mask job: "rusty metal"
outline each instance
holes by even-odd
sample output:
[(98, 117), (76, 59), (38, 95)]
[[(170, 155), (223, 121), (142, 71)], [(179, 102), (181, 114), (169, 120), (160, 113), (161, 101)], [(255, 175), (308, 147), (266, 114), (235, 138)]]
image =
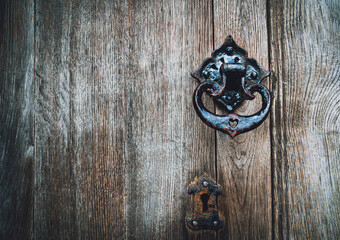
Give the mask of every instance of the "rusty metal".
[(187, 218), (186, 221), (188, 227), (194, 230), (217, 230), (223, 227), (224, 222), (219, 216), (217, 206), (217, 196), (222, 194), (220, 186), (218, 185), (210, 178), (205, 174), (205, 175), (195, 180), (195, 182), (190, 185), (188, 189), (188, 193), (193, 195), (193, 211), (192, 216)]
[[(194, 108), (201, 119), (209, 126), (215, 129), (228, 134), (232, 137), (251, 130), (259, 126), (265, 119), (269, 112), (271, 101), (271, 97), (267, 88), (260, 84), (263, 79), (269, 76), (269, 72), (262, 69), (255, 59), (248, 57), (248, 52), (236, 44), (232, 37), (229, 34), (222, 46), (213, 52), (211, 57), (205, 59), (199, 68), (191, 74), (201, 83), (195, 90), (193, 98)], [(245, 100), (251, 100), (255, 98), (253, 92), (258, 92), (262, 97), (262, 108), (256, 113), (250, 116), (241, 116), (232, 112)], [(226, 115), (216, 115), (205, 108), (201, 98), (203, 93), (207, 93), (212, 97), (219, 107), (224, 109), (229, 113)]]

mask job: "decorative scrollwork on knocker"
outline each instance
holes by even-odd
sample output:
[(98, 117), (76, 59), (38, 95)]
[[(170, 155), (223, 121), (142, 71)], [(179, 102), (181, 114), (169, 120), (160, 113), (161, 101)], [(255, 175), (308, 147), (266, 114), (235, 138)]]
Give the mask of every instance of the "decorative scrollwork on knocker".
[[(263, 79), (269, 76), (269, 72), (262, 69), (254, 58), (248, 58), (248, 54), (246, 50), (237, 45), (230, 34), (221, 46), (212, 53), (212, 56), (204, 60), (200, 67), (191, 74), (201, 83), (195, 90), (193, 98), (194, 107), (197, 113), (204, 123), (215, 129), (228, 134), (233, 137), (239, 134), (247, 132), (259, 126), (267, 117), (270, 109), (271, 101), (271, 97), (268, 89), (264, 86), (260, 84)], [(251, 100), (255, 98), (254, 93), (257, 92), (262, 96), (262, 108), (255, 114), (248, 116), (242, 116), (234, 113), (234, 110), (245, 100)], [(229, 113), (226, 115), (217, 115), (209, 111), (204, 105), (202, 99), (203, 93), (208, 93), (216, 102), (219, 106), (225, 109)]]

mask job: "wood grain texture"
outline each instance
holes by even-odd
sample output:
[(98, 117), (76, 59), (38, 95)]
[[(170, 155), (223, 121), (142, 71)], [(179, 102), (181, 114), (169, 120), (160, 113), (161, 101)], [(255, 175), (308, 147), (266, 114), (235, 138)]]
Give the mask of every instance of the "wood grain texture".
[(125, 233), (124, 192), (125, 177), (124, 167), (124, 108), (123, 102), (124, 94), (124, 58), (124, 33), (123, 29), (124, 13), (124, 5), (119, 2), (112, 3), (107, 1), (44, 1), (37, 1), (36, 32), (36, 93), (35, 97), (36, 117), (35, 143), (36, 143), (34, 219), (34, 238), (42, 239), (123, 239)]
[(189, 74), (212, 48), (212, 37), (211, 18), (207, 18), (211, 12), (210, 3), (188, 2), (131, 1), (111, 3), (107, 1), (37, 1), (36, 86), (36, 145), (34, 221), (35, 238), (44, 239), (56, 237), (86, 239), (161, 239), (214, 238), (215, 233), (194, 233), (187, 230), (184, 224), (185, 217), (191, 209), (187, 187), (194, 177), (206, 173), (215, 177), (215, 145), (213, 132), (201, 126), (191, 104), (191, 95), (196, 84)]
[[(339, 2), (334, 0), (265, 1), (244, 0), (183, 1), (83, 0), (15, 0), (0, 2), (0, 202), (0, 239), (309, 239), (340, 239), (339, 145), (340, 36), (339, 31)], [(271, 71), (271, 88), (274, 101), (271, 116), (258, 128), (233, 139), (206, 126), (197, 116), (192, 105), (192, 95), (197, 83), (189, 74), (222, 43), (228, 34), (266, 69)], [(224, 191), (219, 200), (219, 209), (226, 222), (225, 228), (220, 231), (191, 231), (185, 225), (185, 218), (191, 214), (192, 207), (187, 188), (191, 181), (205, 173), (216, 179)], [(257, 98), (253, 101), (247, 101), (238, 109), (238, 113), (248, 115), (260, 108), (261, 99)], [(216, 108), (207, 97), (206, 102), (209, 109)]]
[(126, 219), (126, 239), (215, 239), (215, 232), (193, 232), (188, 230), (184, 223), (186, 215), (190, 215), (192, 207), (187, 189), (190, 182), (205, 172), (215, 178), (215, 145), (214, 132), (205, 126), (197, 116), (192, 105), (192, 95), (197, 83), (190, 75), (191, 71), (197, 68), (212, 49), (212, 10), (210, 1), (163, 1), (127, 1), (126, 10), (126, 23), (125, 70), (126, 92), (124, 99), (126, 126), (125, 138), (126, 172)]
[[(269, 120), (268, 118), (263, 124), (253, 131), (240, 135), (232, 139), (227, 135), (217, 131), (217, 149), (218, 183), (221, 184), (224, 192), (219, 202), (219, 206), (226, 220), (226, 227), (219, 232), (219, 239), (269, 239), (272, 237), (271, 182), (271, 154)], [(216, 0), (214, 3), (214, 38), (215, 48), (222, 44), (227, 35), (231, 34), (234, 38), (235, 42), (248, 51), (248, 56), (256, 59), (263, 68), (268, 70), (268, 49), (266, 15), (266, 1), (234, 1)], [(261, 105), (261, 97), (259, 96), (253, 101), (245, 101), (237, 112), (242, 115), (249, 115), (259, 110)], [(220, 109), (217, 109), (218, 114), (222, 113)]]
[(270, 1), (271, 63), (271, 69), (275, 99), (272, 112), (274, 180), (274, 225), (275, 239), (339, 239), (340, 235), (339, 174), (340, 139), (339, 132), (339, 90), (340, 66), (339, 1), (274, 1)]
[(0, 239), (31, 239), (31, 233), (32, 217), (33, 211), (32, 207), (33, 197), (32, 193), (33, 179), (33, 155), (34, 151), (33, 142), (33, 82), (34, 50), (33, 46), (34, 38), (34, 28), (33, 22), (34, 10), (33, 1), (12, 0), (14, 1), (0, 1), (0, 107), (0, 167)]

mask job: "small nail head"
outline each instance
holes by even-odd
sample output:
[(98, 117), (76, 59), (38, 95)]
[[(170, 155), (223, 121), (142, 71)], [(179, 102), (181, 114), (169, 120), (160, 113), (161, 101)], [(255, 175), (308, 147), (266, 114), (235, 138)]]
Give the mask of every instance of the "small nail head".
[(206, 181), (204, 181), (203, 184), (204, 187), (207, 187), (208, 186), (208, 182)]
[(232, 55), (233, 52), (233, 48), (231, 47), (227, 47), (226, 49), (227, 55)]
[(194, 221), (192, 222), (193, 226), (197, 227), (198, 226), (198, 222), (196, 221)]
[(253, 71), (251, 74), (251, 76), (253, 79), (257, 78), (258, 75), (257, 72)]
[(216, 226), (218, 225), (218, 221), (214, 221), (213, 223), (215, 227)]

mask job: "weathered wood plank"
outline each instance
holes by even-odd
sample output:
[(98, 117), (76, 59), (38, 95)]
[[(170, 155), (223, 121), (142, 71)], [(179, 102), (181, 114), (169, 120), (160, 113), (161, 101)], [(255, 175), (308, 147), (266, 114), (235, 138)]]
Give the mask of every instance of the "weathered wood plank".
[(339, 69), (340, 65), (339, 2), (330, 0), (316, 1), (270, 1), (271, 63), (273, 90), (275, 97), (272, 114), (274, 179), (273, 185), (274, 193), (274, 237), (278, 239), (339, 239), (340, 233), (340, 215), (339, 166), (338, 162), (340, 154), (339, 117), (339, 80), (340, 76)]
[[(272, 213), (271, 204), (271, 161), (269, 120), (267, 119), (261, 126), (250, 132), (237, 136), (233, 139), (224, 133), (217, 132), (217, 149), (218, 183), (221, 184), (224, 192), (219, 202), (220, 209), (226, 220), (226, 227), (219, 234), (220, 239), (270, 239), (272, 235), (272, 230), (271, 217)], [(214, 3), (214, 30), (215, 34), (214, 38), (215, 48), (222, 44), (227, 35), (231, 34), (237, 43), (248, 51), (248, 55), (255, 58), (264, 69), (268, 69), (268, 50), (266, 16), (266, 1), (234, 1), (216, 0)], [(261, 97), (259, 96), (253, 101), (247, 101), (238, 109), (238, 113), (245, 115), (249, 115), (257, 111), (261, 105)], [(217, 109), (218, 114), (222, 114), (221, 110)]]
[(122, 104), (124, 96), (124, 60), (123, 3), (106, 1), (54, 1), (37, 0), (37, 22), (36, 93), (36, 130), (35, 139), (36, 147), (34, 221), (34, 234), (37, 239), (123, 239), (125, 234), (124, 195), (124, 150), (123, 133), (124, 129), (123, 114), (126, 107)]
[(33, 140), (33, 81), (34, 51), (34, 8), (33, 1), (12, 0), (14, 1), (0, 1), (0, 116), (0, 230), (0, 239), (31, 239), (32, 235), (31, 229), (33, 208), (32, 207), (33, 198), (32, 194), (33, 180), (33, 157), (34, 153)]
[[(210, 4), (197, 2), (185, 3), (132, 2), (112, 4), (105, 2), (55, 2), (37, 1), (37, 85), (36, 104), (37, 111), (36, 156), (36, 172), (35, 231), (38, 238), (61, 236), (68, 238), (99, 238), (111, 235), (115, 237), (155, 239), (166, 238), (213, 237), (214, 233), (197, 234), (189, 232), (183, 224), (186, 213), (191, 208), (186, 188), (196, 175), (207, 173), (214, 176), (214, 135), (194, 126), (198, 120), (191, 105), (191, 94), (196, 84), (189, 74), (212, 48), (211, 21), (206, 21), (206, 15), (211, 13)], [(124, 193), (123, 189), (125, 176), (127, 181)], [(123, 228), (126, 222), (126, 233)], [(124, 212), (127, 216), (124, 221)]]
[(192, 106), (192, 94), (198, 83), (189, 75), (212, 50), (212, 10), (210, 1), (160, 1), (127, 1), (126, 12), (126, 33), (125, 70), (126, 92), (124, 99), (126, 126), (124, 139), (125, 143), (125, 153), (127, 165), (126, 172), (126, 215), (127, 239), (214, 239), (216, 233), (212, 232), (201, 233), (187, 230), (184, 222), (186, 215), (190, 213), (192, 207), (187, 190), (189, 183), (205, 172), (215, 178), (215, 149), (214, 132), (202, 125)]

